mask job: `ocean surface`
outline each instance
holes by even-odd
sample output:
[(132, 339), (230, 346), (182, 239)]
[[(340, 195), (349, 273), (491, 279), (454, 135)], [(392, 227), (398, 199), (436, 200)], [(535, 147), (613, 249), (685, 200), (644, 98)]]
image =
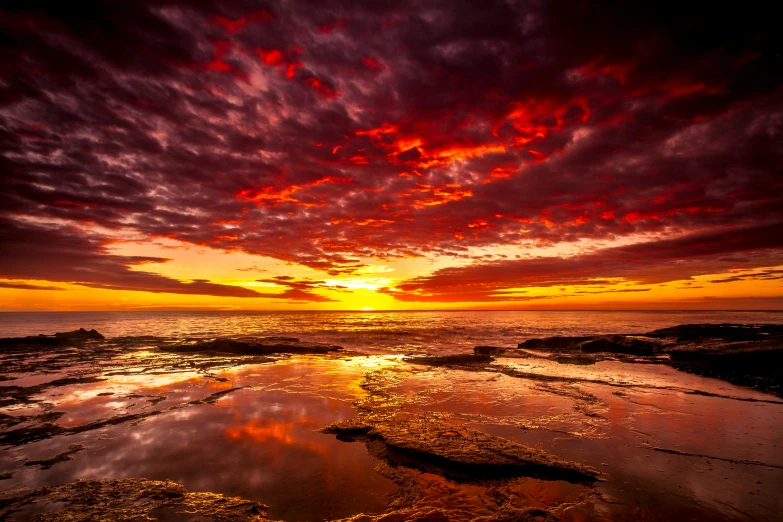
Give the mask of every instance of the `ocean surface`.
[(0, 312), (0, 337), (48, 334), (81, 328), (96, 329), (108, 338), (122, 336), (144, 336), (205, 338), (229, 336), (293, 336), (303, 340), (333, 343), (355, 351), (377, 354), (390, 353), (454, 353), (470, 351), (475, 345), (492, 345), (510, 347), (526, 339), (559, 335), (583, 335), (617, 333), (642, 333), (661, 328), (683, 324), (708, 323), (783, 323), (783, 311), (410, 311), (388, 312), (323, 312), (181, 311), (135, 312)]

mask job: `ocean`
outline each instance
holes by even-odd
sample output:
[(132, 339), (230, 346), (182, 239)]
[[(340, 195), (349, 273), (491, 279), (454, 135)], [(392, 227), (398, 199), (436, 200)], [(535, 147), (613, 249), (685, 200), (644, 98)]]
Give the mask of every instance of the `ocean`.
[(207, 338), (230, 336), (281, 336), (298, 337), (303, 340), (332, 343), (351, 350), (373, 354), (396, 353), (465, 353), (477, 345), (513, 346), (526, 339), (559, 335), (586, 335), (616, 333), (642, 333), (661, 328), (683, 324), (706, 323), (783, 323), (783, 311), (426, 311), (348, 312), (178, 311), (132, 311), (128, 312), (12, 312), (0, 313), (0, 338), (53, 333), (81, 328), (96, 329), (107, 337), (140, 336)]

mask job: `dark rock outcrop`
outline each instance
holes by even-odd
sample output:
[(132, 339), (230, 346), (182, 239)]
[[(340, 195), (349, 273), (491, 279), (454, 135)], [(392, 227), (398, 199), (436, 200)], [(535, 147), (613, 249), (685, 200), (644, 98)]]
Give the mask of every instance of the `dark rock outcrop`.
[(335, 434), (343, 441), (364, 441), (372, 455), (387, 461), (393, 466), (404, 466), (442, 475), (454, 480), (463, 482), (524, 476), (589, 484), (597, 481), (598, 473), (590, 467), (560, 459), (546, 452), (463, 426), (456, 426), (437, 414), (409, 416), (402, 415), (364, 415), (326, 427), (322, 431)]
[(295, 338), (271, 337), (256, 339), (238, 339), (222, 338), (205, 341), (201, 341), (160, 345), (159, 350), (177, 353), (192, 353), (201, 352), (226, 353), (240, 355), (266, 355), (286, 353), (293, 354), (322, 354), (342, 350), (342, 347), (323, 343), (305, 342)]
[(488, 356), (494, 356), (501, 355), (505, 353), (506, 349), (502, 347), (492, 346), (476, 346), (473, 350), (475, 355)]
[(434, 366), (454, 366), (469, 367), (479, 365), (483, 367), (494, 360), (491, 356), (478, 354), (457, 354), (455, 355), (433, 356), (406, 356), (403, 360), (410, 363)]
[[(639, 357), (635, 362), (648, 361), (669, 364), (678, 369), (704, 376), (719, 378), (736, 384), (754, 387), (782, 395), (783, 374), (780, 370), (783, 360), (783, 324), (727, 324), (691, 324), (665, 328), (642, 334), (631, 334), (600, 335), (585, 337), (553, 337), (542, 339), (532, 339), (519, 344), (520, 348), (536, 349), (560, 354), (569, 353), (579, 357), (583, 354), (625, 354)], [(558, 362), (571, 363), (575, 361), (555, 358)]]
[(590, 356), (585, 356), (577, 354), (572, 355), (564, 355), (554, 356), (551, 358), (560, 364), (583, 365), (594, 365), (597, 361), (596, 357)]
[(81, 480), (71, 483), (32, 489), (23, 488), (4, 492), (0, 498), (0, 520), (29, 520), (27, 516), (16, 517), (17, 512), (32, 504), (37, 504), (46, 508), (34, 516), (34, 520), (41, 522), (103, 520), (129, 521), (134, 520), (205, 520), (246, 522), (270, 520), (266, 517), (267, 506), (258, 502), (206, 492), (189, 492), (178, 483), (140, 479), (108, 479), (104, 480)]
[(106, 338), (95, 329), (87, 330), (81, 327), (80, 329), (68, 332), (59, 332), (54, 334), (55, 338), (69, 341), (78, 340), (101, 340)]
[(518, 344), (518, 348), (540, 350), (554, 352), (563, 352), (576, 351), (583, 342), (593, 339), (593, 337), (581, 336), (583, 337), (576, 337), (554, 336), (554, 337), (530, 339)]
[(599, 352), (647, 356), (654, 354), (659, 344), (651, 340), (647, 340), (640, 336), (618, 335), (596, 337), (581, 343), (580, 348), (581, 352), (586, 353), (601, 353)]
[(783, 325), (779, 324), (735, 324), (731, 323), (713, 324), (690, 324), (655, 330), (645, 335), (650, 337), (674, 340), (677, 343), (685, 343), (697, 341), (706, 341), (743, 342), (758, 341), (765, 342), (775, 339), (779, 341), (783, 340)]
[(106, 338), (95, 329), (87, 330), (82, 328), (68, 332), (59, 332), (52, 335), (39, 334), (38, 336), (31, 336), (11, 338), (0, 338), (0, 347), (27, 346), (35, 345), (46, 346), (55, 346), (67, 344), (81, 344), (88, 341), (95, 340), (102, 340)]

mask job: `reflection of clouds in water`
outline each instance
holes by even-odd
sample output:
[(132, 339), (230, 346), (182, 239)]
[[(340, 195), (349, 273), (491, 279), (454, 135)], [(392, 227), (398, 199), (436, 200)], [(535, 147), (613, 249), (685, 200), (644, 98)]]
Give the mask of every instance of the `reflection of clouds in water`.
[[(312, 362), (239, 367), (224, 373), (231, 381), (220, 382), (172, 374), (167, 382), (159, 376), (154, 386), (141, 386), (132, 390), (134, 394), (146, 396), (122, 401), (115, 396), (97, 397), (98, 385), (111, 387), (112, 381), (88, 385), (91, 391), (81, 393), (92, 398), (81, 403), (77, 398), (80, 394), (69, 393), (70, 400), (63, 402), (75, 424), (77, 416), (86, 422), (125, 413), (130, 403), (137, 403), (133, 408), (154, 408), (168, 411), (137, 423), (127, 423), (67, 437), (67, 443), (81, 442), (88, 448), (71, 461), (61, 463), (46, 471), (20, 470), (14, 478), (14, 485), (37, 486), (68, 482), (82, 478), (132, 478), (169, 479), (180, 483), (192, 491), (211, 491), (258, 500), (273, 506), (274, 517), (299, 519), (319, 516), (344, 517), (360, 512), (382, 511), (395, 484), (374, 472), (375, 462), (361, 445), (346, 444), (316, 431), (319, 427), (349, 418), (354, 414), (349, 401), (362, 391), (355, 384), (361, 377), (361, 370), (331, 371), (339, 362)], [(234, 387), (238, 382), (281, 388), (290, 387), (299, 393), (290, 393), (280, 390), (242, 389), (221, 398), (214, 404), (195, 404), (177, 408), (192, 399), (202, 399), (212, 393)], [(29, 445), (21, 451), (30, 458), (49, 457), (61, 451), (62, 436)], [(311, 381), (313, 389), (334, 387), (338, 396), (342, 390), (345, 401), (312, 395), (299, 384)], [(169, 400), (150, 406), (146, 397), (165, 394)], [(108, 404), (119, 405), (119, 411), (106, 412)], [(344, 491), (354, 491), (358, 497), (345, 498)]]
[[(14, 449), (15, 458), (1, 463), (16, 474), (4, 487), (35, 486), (69, 482), (79, 478), (136, 477), (175, 480), (193, 491), (212, 491), (254, 499), (271, 505), (273, 519), (333, 518), (382, 509), (395, 486), (374, 471), (376, 463), (361, 443), (344, 443), (316, 429), (354, 416), (353, 401), (402, 408), (402, 413), (447, 412), (458, 422), (608, 472), (609, 482), (596, 485), (603, 497), (615, 499), (610, 511), (622, 520), (626, 506), (700, 510), (701, 514), (722, 514), (723, 497), (760, 519), (776, 505), (771, 492), (782, 487), (778, 473), (756, 466), (654, 452), (649, 446), (735, 459), (753, 460), (783, 466), (776, 441), (782, 428), (781, 405), (688, 394), (693, 390), (743, 398), (771, 398), (763, 393), (656, 365), (634, 365), (606, 360), (590, 366), (563, 365), (551, 360), (498, 358), (496, 365), (514, 366), (518, 371), (565, 379), (544, 381), (501, 374), (409, 365), (396, 356), (331, 358), (299, 356), (268, 364), (242, 366), (212, 372), (225, 383), (184, 371), (154, 376), (146, 384), (143, 376), (110, 376), (108, 381), (50, 389), (61, 411), (68, 411), (63, 423), (81, 416), (87, 420), (149, 409), (168, 410), (163, 414), (143, 420), (41, 441)], [(476, 501), (477, 489), (425, 474), (418, 477), (432, 507)], [(578, 496), (578, 491), (564, 491), (561, 484), (521, 480), (506, 486), (526, 502), (544, 504)], [(48, 470), (24, 468), (19, 460), (51, 458), (72, 444), (84, 444), (87, 449)], [(184, 404), (235, 387), (248, 387), (219, 398), (214, 404)], [(666, 506), (656, 506), (654, 496), (667, 495)], [(151, 405), (149, 397), (166, 395), (166, 401)], [(96, 395), (107, 389), (121, 393), (104, 397)], [(751, 496), (745, 491), (767, 488), (766, 492)], [(370, 385), (360, 388), (367, 374)]]

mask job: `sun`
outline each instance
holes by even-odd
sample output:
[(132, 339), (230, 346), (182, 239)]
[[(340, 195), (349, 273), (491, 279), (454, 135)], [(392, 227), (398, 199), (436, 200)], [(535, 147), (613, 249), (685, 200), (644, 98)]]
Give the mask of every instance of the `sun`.
[(374, 311), (374, 309), (373, 307), (365, 306), (360, 309), (360, 311)]

